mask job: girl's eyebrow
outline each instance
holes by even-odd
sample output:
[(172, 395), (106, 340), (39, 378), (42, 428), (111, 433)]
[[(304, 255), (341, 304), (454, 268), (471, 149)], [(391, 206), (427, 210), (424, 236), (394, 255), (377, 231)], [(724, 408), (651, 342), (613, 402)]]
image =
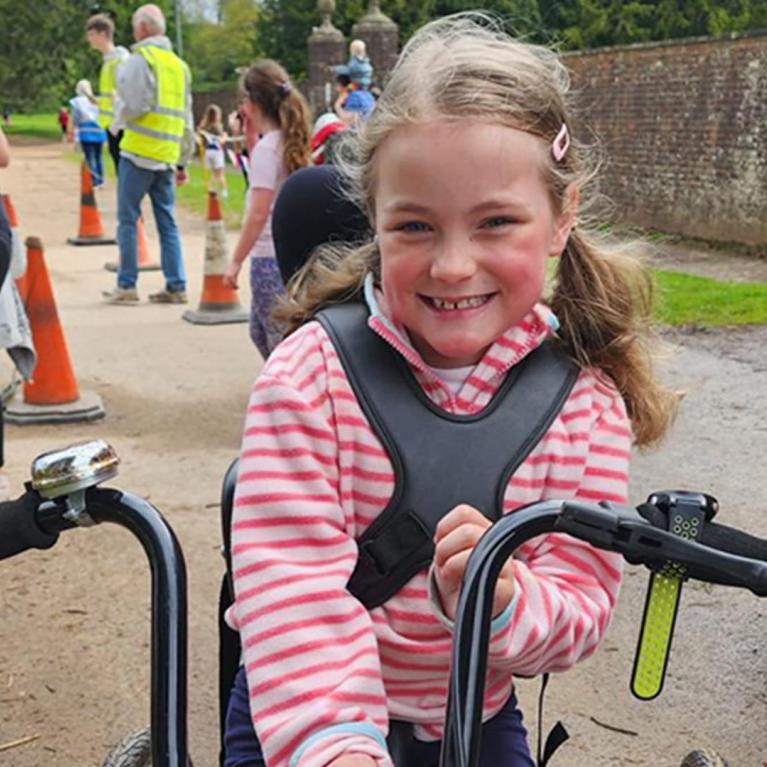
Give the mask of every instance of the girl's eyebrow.
[[(523, 199), (511, 198), (493, 198), (482, 201), (469, 210), (469, 214), (475, 214), (489, 210), (513, 209), (520, 210), (525, 210), (529, 207)], [(428, 207), (406, 199), (396, 199), (384, 207), (386, 213), (410, 213), (418, 215), (427, 215), (434, 212)]]
[(507, 208), (522, 209), (526, 209), (527, 205), (524, 200), (513, 198), (493, 198), (484, 201), (473, 207), (470, 212), (473, 213), (480, 213), (489, 210), (495, 210)]
[(427, 207), (411, 201), (405, 200), (395, 200), (385, 206), (385, 210), (390, 213), (408, 212), (411, 213), (425, 215), (431, 213), (431, 209)]

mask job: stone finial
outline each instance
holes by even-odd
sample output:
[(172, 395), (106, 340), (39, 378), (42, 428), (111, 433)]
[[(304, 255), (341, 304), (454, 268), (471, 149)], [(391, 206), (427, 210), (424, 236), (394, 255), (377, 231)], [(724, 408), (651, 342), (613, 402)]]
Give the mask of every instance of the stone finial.
[(364, 17), (360, 21), (361, 24), (369, 23), (382, 24), (394, 24), (381, 10), (379, 0), (369, 0), (366, 13)]
[(361, 39), (366, 43), (369, 57), (374, 71), (374, 80), (381, 86), (397, 60), (399, 26), (381, 11), (378, 0), (369, 0), (366, 14), (352, 29), (352, 37)]
[(319, 27), (313, 27), (311, 38), (322, 38), (335, 39), (342, 38), (342, 33), (332, 24), (332, 15), (335, 9), (335, 0), (317, 0), (317, 9), (321, 18), (321, 23)]
[(317, 5), (317, 9), (321, 16), (321, 24), (320, 29), (328, 31), (334, 29), (332, 22), (332, 15), (335, 9), (335, 0), (318, 0)]

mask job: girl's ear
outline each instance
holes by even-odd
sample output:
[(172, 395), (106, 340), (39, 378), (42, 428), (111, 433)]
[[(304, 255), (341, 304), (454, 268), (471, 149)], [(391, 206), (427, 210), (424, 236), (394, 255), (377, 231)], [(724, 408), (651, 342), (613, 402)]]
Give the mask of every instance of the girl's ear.
[(555, 230), (551, 245), (550, 254), (553, 257), (559, 257), (565, 248), (569, 237), (575, 225), (576, 214), (579, 201), (579, 190), (575, 183), (570, 183), (566, 189), (563, 210), (557, 216), (555, 222)]

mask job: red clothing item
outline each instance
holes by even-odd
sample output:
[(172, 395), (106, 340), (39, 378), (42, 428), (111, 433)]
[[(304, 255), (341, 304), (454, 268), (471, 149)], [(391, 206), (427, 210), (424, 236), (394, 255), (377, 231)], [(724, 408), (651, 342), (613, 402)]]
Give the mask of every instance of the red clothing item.
[[(236, 601), (227, 618), (241, 635), (255, 728), (269, 767), (321, 767), (344, 752), (368, 753), (384, 767), (391, 764), (384, 742), (390, 717), (416, 723), (416, 736), (426, 741), (442, 738), (452, 632), (427, 596), (427, 572), (421, 572), (386, 603), (368, 612), (345, 588), (357, 560), (356, 539), (387, 505), (395, 486), (391, 462), (361, 410), (329, 338), (318, 322), (301, 327), (273, 351), (253, 388), (246, 418), (232, 529), (232, 550)], [(595, 650), (610, 620), (620, 584), (621, 558), (564, 535), (552, 534), (533, 540), (516, 553), (516, 595), (510, 607), (493, 621), (483, 719), (494, 716), (512, 695), (514, 674), (531, 675), (566, 669)], [(505, 513), (543, 498), (626, 501), (631, 434), (622, 396), (596, 370), (582, 371), (570, 396), (548, 432), (511, 478), (504, 497)], [(440, 407), (457, 414), (474, 414), (486, 405), (509, 370), (549, 335), (552, 313), (541, 304), (494, 343), (455, 395), (420, 358), (404, 331), (376, 306), (380, 296), (369, 291), (370, 327), (406, 358), (427, 395)]]
[(319, 165), (324, 164), (325, 160), (325, 144), (329, 137), (336, 133), (345, 129), (345, 124), (339, 121), (329, 123), (318, 130), (313, 136), (311, 142), (312, 157), (315, 165)]

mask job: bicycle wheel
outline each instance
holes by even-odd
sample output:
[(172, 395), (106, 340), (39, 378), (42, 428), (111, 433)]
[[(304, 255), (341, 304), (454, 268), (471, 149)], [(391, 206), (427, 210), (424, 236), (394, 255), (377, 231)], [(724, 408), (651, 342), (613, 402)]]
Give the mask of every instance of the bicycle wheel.
[(700, 749), (692, 752), (687, 755), (682, 762), (681, 767), (728, 767), (727, 762), (720, 756), (714, 752), (706, 749)]
[(132, 733), (122, 740), (111, 750), (102, 763), (102, 767), (151, 767), (152, 762), (150, 729), (149, 728)]

